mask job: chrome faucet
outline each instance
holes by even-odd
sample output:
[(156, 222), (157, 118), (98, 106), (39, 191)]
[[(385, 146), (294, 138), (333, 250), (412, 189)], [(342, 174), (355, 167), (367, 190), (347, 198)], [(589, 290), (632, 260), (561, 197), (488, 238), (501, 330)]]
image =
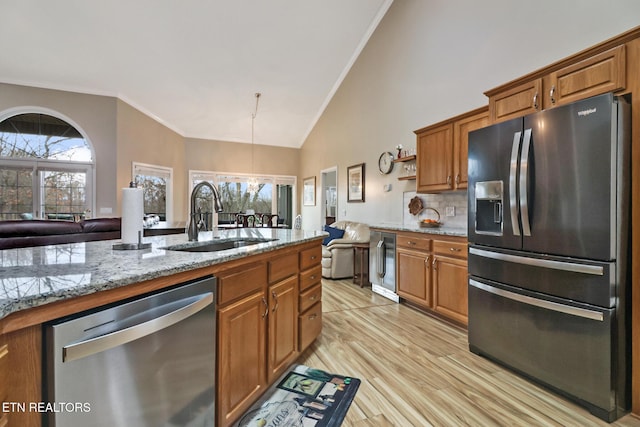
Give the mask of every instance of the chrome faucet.
[(202, 211), (199, 206), (196, 212), (196, 196), (199, 190), (203, 187), (209, 187), (213, 193), (214, 203), (214, 208), (216, 212), (221, 212), (223, 208), (222, 202), (216, 186), (206, 181), (202, 181), (195, 186), (191, 194), (190, 201), (190, 215), (188, 229), (188, 241), (198, 241), (198, 234), (200, 229), (204, 224), (202, 216)]

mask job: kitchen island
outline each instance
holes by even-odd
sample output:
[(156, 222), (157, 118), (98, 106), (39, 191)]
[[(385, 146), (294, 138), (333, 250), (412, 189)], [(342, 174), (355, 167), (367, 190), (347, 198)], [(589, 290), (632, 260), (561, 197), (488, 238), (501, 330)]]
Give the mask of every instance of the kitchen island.
[[(271, 379), (276, 378), (319, 333), (321, 322), (320, 291), (320, 246), (324, 233), (298, 230), (266, 229), (253, 228), (200, 233), (200, 242), (187, 242), (186, 234), (146, 237), (143, 242), (152, 244), (150, 249), (124, 251), (111, 249), (116, 240), (56, 245), (0, 251), (0, 397), (3, 402), (42, 402), (43, 324), (49, 321), (152, 292), (209, 275), (217, 276), (218, 283), (216, 299), (219, 321), (217, 335), (217, 393), (218, 425), (228, 425), (267, 388)], [(259, 345), (255, 358), (262, 368), (244, 384), (233, 383), (234, 393), (227, 393), (228, 382), (235, 374), (228, 369), (239, 369), (234, 365), (220, 366), (228, 361), (226, 350), (242, 337), (234, 324), (224, 317), (232, 312), (258, 306), (282, 289), (287, 295), (279, 299), (281, 313), (287, 313), (288, 318), (278, 317), (278, 329), (265, 318), (257, 325)], [(166, 249), (170, 247), (180, 249), (221, 241), (248, 241), (257, 239), (267, 241), (214, 252), (192, 252)], [(41, 426), (40, 413), (3, 410), (0, 414), (0, 425), (7, 419), (11, 425)], [(237, 397), (238, 401), (220, 401), (230, 395)]]

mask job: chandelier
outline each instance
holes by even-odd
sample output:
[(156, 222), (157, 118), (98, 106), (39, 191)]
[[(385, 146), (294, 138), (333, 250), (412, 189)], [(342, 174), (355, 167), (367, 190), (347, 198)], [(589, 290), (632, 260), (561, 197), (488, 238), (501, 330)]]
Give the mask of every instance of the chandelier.
[(255, 177), (254, 162), (254, 125), (255, 119), (257, 115), (259, 99), (261, 95), (258, 91), (255, 95), (256, 101), (255, 105), (255, 109), (251, 116), (251, 161), (252, 165), (251, 170), (252, 175), (248, 181), (248, 186), (247, 191), (251, 194), (255, 194), (259, 189), (259, 184), (257, 178)]

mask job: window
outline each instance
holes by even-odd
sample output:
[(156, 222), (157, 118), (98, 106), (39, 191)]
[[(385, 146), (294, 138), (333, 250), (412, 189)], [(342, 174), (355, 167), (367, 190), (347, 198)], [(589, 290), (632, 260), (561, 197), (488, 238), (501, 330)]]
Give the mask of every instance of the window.
[(56, 219), (78, 219), (86, 217), (94, 204), (93, 189), (94, 160), (91, 145), (77, 128), (66, 121), (43, 112), (31, 112), (20, 114), (0, 114), (0, 139), (0, 220), (41, 218)]
[[(295, 192), (296, 177), (290, 176), (274, 176), (222, 173), (199, 171), (190, 171), (190, 185), (192, 190), (200, 181), (207, 181), (216, 185), (221, 196), (224, 210), (217, 214), (217, 224), (234, 224), (236, 214), (249, 212), (258, 213), (278, 214), (279, 222), (284, 225), (291, 227), (293, 220), (293, 199)], [(255, 192), (249, 191), (249, 180), (257, 181), (258, 186)]]
[(145, 215), (158, 215), (161, 221), (172, 222), (172, 196), (173, 168), (133, 162), (133, 174), (135, 183), (138, 187), (143, 188), (144, 210)]

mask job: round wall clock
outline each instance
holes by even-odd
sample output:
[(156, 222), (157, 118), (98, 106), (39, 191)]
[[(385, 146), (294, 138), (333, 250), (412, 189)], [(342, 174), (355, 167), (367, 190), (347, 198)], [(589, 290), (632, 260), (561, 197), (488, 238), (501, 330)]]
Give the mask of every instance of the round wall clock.
[(393, 162), (394, 158), (393, 154), (390, 152), (384, 152), (380, 155), (378, 164), (380, 173), (385, 174), (389, 174), (393, 170), (394, 164)]

